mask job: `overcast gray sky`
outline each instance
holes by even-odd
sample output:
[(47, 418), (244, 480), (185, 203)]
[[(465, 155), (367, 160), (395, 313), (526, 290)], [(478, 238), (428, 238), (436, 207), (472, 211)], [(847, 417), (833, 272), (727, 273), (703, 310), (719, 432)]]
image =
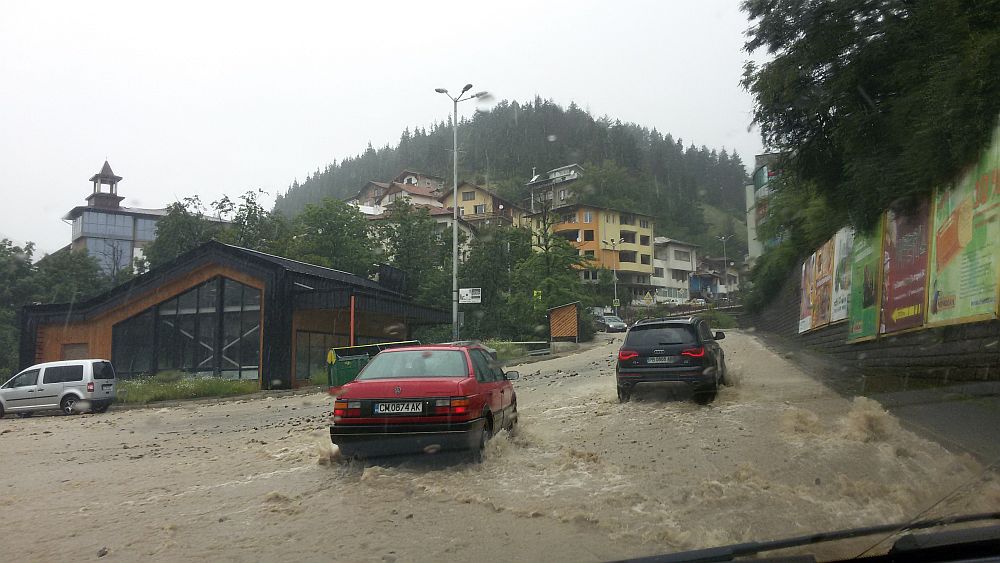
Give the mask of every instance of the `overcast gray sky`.
[(34, 241), (46, 253), (70, 243), (70, 229), (59, 217), (90, 194), (88, 179), (106, 159), (124, 180), (118, 188), (127, 206), (158, 207), (196, 193), (205, 201), (259, 187), (273, 194), (330, 161), (361, 152), (370, 140), (375, 147), (397, 142), (401, 129), (445, 119), (451, 104), (433, 88), (457, 89), (468, 81), (502, 99), (530, 100), (537, 94), (567, 106), (572, 100), (592, 112), (654, 127), (702, 146), (735, 148), (747, 163), (762, 149), (756, 129), (748, 131), (752, 98), (738, 86), (746, 54), (741, 50), (748, 23), (735, 0), (685, 1), (548, 2), (506, 0), (501, 2), (177, 2), (6, 2), (0, 24), (0, 164), (5, 205), (0, 208), (0, 237)]

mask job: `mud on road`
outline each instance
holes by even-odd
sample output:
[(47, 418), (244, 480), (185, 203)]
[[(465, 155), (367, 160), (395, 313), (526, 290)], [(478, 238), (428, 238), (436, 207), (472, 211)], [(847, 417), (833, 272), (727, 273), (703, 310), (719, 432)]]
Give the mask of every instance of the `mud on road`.
[[(640, 391), (629, 404), (617, 403), (612, 362), (619, 343), (615, 338), (579, 354), (517, 367), (523, 378), (516, 383), (521, 423), (512, 437), (502, 433), (491, 442), (486, 461), (480, 465), (439, 457), (372, 463), (339, 460), (329, 444), (330, 398), (321, 394), (80, 415), (0, 419), (0, 517), (5, 555), (19, 560), (94, 559), (140, 559), (426, 561), (469, 556), (503, 556), (519, 560), (605, 560), (900, 520), (919, 514), (956, 489), (955, 498), (935, 506), (927, 516), (992, 509), (1000, 504), (1000, 484), (975, 461), (905, 430), (873, 400), (845, 400), (762, 345), (752, 335), (734, 331), (722, 342), (736, 385), (724, 388), (712, 405), (696, 405), (682, 388), (666, 387)], [(870, 541), (821, 547), (819, 554), (854, 555)]]

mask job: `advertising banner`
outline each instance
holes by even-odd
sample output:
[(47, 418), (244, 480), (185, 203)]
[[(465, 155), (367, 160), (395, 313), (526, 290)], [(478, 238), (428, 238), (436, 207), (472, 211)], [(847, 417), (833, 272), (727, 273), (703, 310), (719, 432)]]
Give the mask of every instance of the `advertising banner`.
[(800, 288), (800, 307), (798, 331), (800, 333), (806, 332), (812, 328), (812, 310), (813, 312), (812, 298), (815, 288), (815, 260), (816, 256), (814, 252), (802, 263), (802, 268)]
[(830, 324), (832, 305), (833, 273), (834, 265), (834, 249), (832, 238), (819, 248), (814, 254), (815, 258), (814, 263), (815, 270), (813, 294), (811, 299), (812, 309), (812, 328), (817, 328)]
[(927, 273), (928, 269), (930, 206), (925, 200), (910, 214), (895, 213), (891, 210), (886, 212), (883, 239), (883, 277), (881, 307), (880, 333), (885, 334), (922, 326), (925, 318)]
[(940, 324), (996, 318), (998, 283), (998, 267), (1000, 263), (1000, 188), (998, 184), (1000, 161), (1000, 125), (994, 132), (993, 142), (977, 163), (964, 173), (950, 189), (939, 189), (933, 197), (933, 230), (929, 273), (928, 324)]
[(851, 280), (850, 301), (848, 311), (848, 341), (854, 342), (872, 339), (876, 336), (878, 328), (879, 306), (879, 285), (881, 281), (882, 239), (883, 221), (881, 218), (869, 235), (855, 235), (851, 257)]
[(854, 241), (854, 234), (852, 229), (846, 227), (838, 231), (833, 239), (834, 251), (834, 266), (830, 321), (835, 322), (847, 319), (851, 295), (852, 277), (852, 252)]

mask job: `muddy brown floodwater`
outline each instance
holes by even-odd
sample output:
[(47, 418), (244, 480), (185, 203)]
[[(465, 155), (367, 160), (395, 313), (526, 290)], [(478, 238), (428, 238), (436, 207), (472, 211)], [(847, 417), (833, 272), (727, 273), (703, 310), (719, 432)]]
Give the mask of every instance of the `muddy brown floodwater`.
[[(975, 461), (905, 430), (873, 400), (843, 398), (762, 345), (752, 334), (731, 331), (722, 343), (736, 384), (723, 390), (712, 405), (700, 406), (673, 386), (640, 391), (628, 405), (616, 402), (612, 361), (620, 341), (599, 334), (602, 343), (575, 355), (517, 367), (523, 377), (516, 385), (522, 422), (513, 436), (496, 436), (481, 466), (438, 457), (368, 464), (338, 460), (328, 441), (329, 396), (314, 394), (154, 409), (114, 410), (106, 414), (0, 419), (0, 535), (5, 560), (152, 560), (427, 561), (465, 557), (558, 561), (606, 560), (901, 520), (920, 513), (954, 490), (957, 497), (933, 507), (928, 516), (993, 509), (1000, 504), (1000, 484)], [(855, 555), (878, 538), (815, 548), (821, 556)]]

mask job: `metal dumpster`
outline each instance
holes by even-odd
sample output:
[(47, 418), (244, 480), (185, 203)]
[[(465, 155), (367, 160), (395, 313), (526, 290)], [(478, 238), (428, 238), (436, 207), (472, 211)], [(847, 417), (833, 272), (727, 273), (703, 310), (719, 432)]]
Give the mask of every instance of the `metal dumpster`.
[(354, 380), (370, 359), (383, 350), (391, 348), (419, 345), (419, 341), (405, 341), (378, 343), (364, 345), (333, 348), (329, 350), (327, 355), (328, 383), (330, 387), (339, 387)]

